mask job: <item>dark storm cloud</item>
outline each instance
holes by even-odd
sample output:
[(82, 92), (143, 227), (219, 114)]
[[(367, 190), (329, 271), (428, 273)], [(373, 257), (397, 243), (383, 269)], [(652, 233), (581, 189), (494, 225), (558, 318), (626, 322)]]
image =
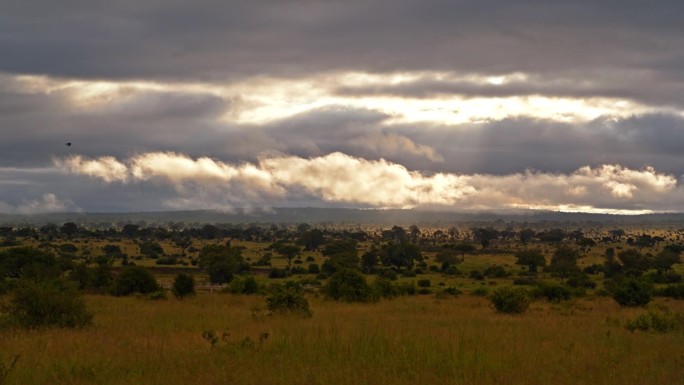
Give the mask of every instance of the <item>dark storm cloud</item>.
[(203, 0), (190, 3), (178, 1), (77, 1), (67, 2), (35, 1), (9, 2), (0, 7), (0, 70), (18, 73), (35, 73), (74, 77), (107, 78), (193, 78), (214, 79), (266, 74), (290, 75), (333, 70), (391, 71), (400, 70), (457, 70), (488, 73), (521, 71), (530, 73), (599, 68), (649, 68), (668, 67), (681, 74), (682, 18), (684, 6), (679, 0), (650, 3), (639, 1), (552, 2), (546, 1), (404, 1), (388, 0), (363, 2), (271, 1), (231, 1)]
[[(674, 112), (642, 114), (624, 119), (602, 117), (590, 122), (565, 123), (528, 116), (521, 109), (519, 117), (474, 124), (396, 123), (389, 112), (345, 105), (342, 97), (326, 107), (295, 106), (301, 113), (285, 118), (266, 117), (267, 123), (241, 124), (234, 119), (248, 103), (270, 103), (248, 95), (253, 79), (312, 79), (312, 75), (342, 73), (349, 71), (380, 75), (399, 71), (425, 75), (415, 81), (396, 84), (326, 84), (347, 98), (384, 95), (424, 99), (449, 95), (486, 98), (535, 95), (586, 99), (603, 97), (632, 100), (660, 112), (684, 107), (684, 2), (678, 1), (490, 1), (386, 0), (361, 2), (339, 1), (129, 1), (7, 1), (0, 4), (0, 133), (0, 186), (4, 207), (79, 207), (85, 210), (156, 209), (178, 195), (162, 186), (141, 184), (103, 186), (90, 178), (27, 171), (50, 166), (52, 157), (112, 155), (121, 160), (145, 152), (172, 151), (194, 157), (206, 156), (228, 162), (256, 162), (263, 154), (278, 153), (303, 157), (319, 157), (338, 151), (361, 159), (386, 159), (429, 174), (435, 172), (511, 174), (530, 168), (551, 173), (570, 173), (585, 165), (618, 164), (637, 169), (648, 165), (679, 177), (683, 172), (684, 118)], [(112, 95), (78, 96), (73, 89), (30, 90), (13, 75), (47, 75), (54, 82), (77, 80), (141, 80), (162, 86), (143, 89), (121, 87)], [(456, 76), (473, 74), (494, 75), (521, 73), (524, 77), (495, 87)], [(218, 95), (200, 87), (191, 91), (183, 86), (197, 81), (228, 88), (239, 82), (244, 86)], [(436, 78), (433, 70), (455, 75), (447, 80)]]
[[(204, 148), (210, 148), (216, 136), (218, 116), (230, 108), (230, 102), (214, 95), (150, 91), (125, 93), (111, 101), (103, 101), (94, 106), (80, 107), (68, 101), (75, 95), (63, 90), (50, 93), (34, 93), (16, 90), (11, 87), (0, 89), (0, 126), (4, 132), (0, 144), (0, 166), (37, 166), (49, 163), (51, 156), (61, 156), (76, 152), (82, 154), (95, 156), (104, 154), (124, 156), (138, 152), (160, 149), (167, 150), (200, 152)], [(72, 142), (72, 147), (66, 147), (65, 142)]]
[[(260, 125), (222, 122), (219, 118), (233, 107), (230, 100), (206, 93), (147, 91), (123, 92), (123, 97), (88, 108), (73, 107), (67, 100), (72, 96), (65, 91), (48, 94), (21, 92), (9, 86), (0, 90), (0, 125), (3, 129), (3, 139), (0, 143), (0, 167), (43, 167), (50, 164), (52, 158), (77, 154), (94, 157), (108, 155), (123, 158), (139, 153), (154, 151), (174, 151), (194, 157), (209, 156), (232, 162), (255, 161), (264, 153), (277, 152), (304, 157), (321, 156), (336, 151), (368, 159), (384, 158), (417, 170), (471, 173), (511, 173), (530, 168), (548, 172), (570, 172), (584, 165), (615, 164), (636, 168), (652, 165), (662, 172), (681, 174), (684, 167), (680, 152), (684, 145), (684, 120), (676, 115), (650, 114), (617, 120), (607, 117), (584, 123), (565, 123), (528, 117), (512, 118), (485, 123), (442, 126), (433, 123), (388, 124), (388, 114), (368, 109), (334, 106), (316, 109)], [(73, 142), (72, 147), (66, 147), (65, 142)]]
[(397, 131), (419, 143), (436, 148), (446, 160), (440, 164), (433, 164), (431, 169), (450, 172), (507, 174), (526, 169), (532, 169), (547, 172), (570, 172), (584, 165), (618, 164), (636, 169), (651, 165), (659, 171), (681, 176), (684, 169), (684, 160), (681, 156), (681, 150), (684, 146), (684, 119), (673, 115), (657, 114), (648, 114), (625, 119), (600, 118), (590, 122), (574, 124), (524, 117), (481, 124), (468, 124), (455, 127), (443, 127), (435, 126), (428, 129), (409, 126), (397, 127)]
[(548, 97), (585, 98), (603, 97), (610, 98), (631, 99), (648, 105), (661, 106), (675, 106), (681, 109), (684, 105), (684, 79), (675, 79), (664, 74), (629, 72), (620, 74), (618, 70), (607, 70), (601, 73), (559, 73), (550, 78), (542, 76), (530, 76), (522, 80), (514, 80), (499, 84), (484, 83), (471, 81), (437, 79), (428, 76), (421, 79), (394, 84), (382, 84), (338, 87), (335, 92), (340, 95), (356, 97), (361, 96), (394, 96), (408, 98), (432, 98), (447, 95), (460, 95), (467, 98), (474, 97), (508, 97), (537, 95)]

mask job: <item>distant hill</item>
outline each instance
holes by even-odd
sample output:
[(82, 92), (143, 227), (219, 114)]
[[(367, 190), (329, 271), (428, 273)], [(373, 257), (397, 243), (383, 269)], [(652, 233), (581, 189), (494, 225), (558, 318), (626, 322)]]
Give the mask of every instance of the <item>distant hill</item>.
[(266, 210), (253, 210), (239, 209), (232, 212), (209, 210), (115, 213), (62, 213), (27, 215), (0, 214), (0, 225), (27, 226), (36, 226), (48, 223), (60, 224), (66, 222), (72, 222), (83, 224), (111, 225), (144, 222), (148, 225), (157, 224), (167, 224), (171, 222), (182, 222), (187, 225), (239, 223), (286, 223), (337, 224), (402, 225), (447, 225), (451, 223), (467, 223), (500, 221), (509, 222), (567, 222), (607, 224), (650, 224), (659, 223), (684, 224), (684, 213), (640, 215), (636, 216), (532, 211), (520, 211), (508, 213), (463, 213), (443, 211), (412, 210), (393, 209), (387, 210), (332, 208), (273, 208)]

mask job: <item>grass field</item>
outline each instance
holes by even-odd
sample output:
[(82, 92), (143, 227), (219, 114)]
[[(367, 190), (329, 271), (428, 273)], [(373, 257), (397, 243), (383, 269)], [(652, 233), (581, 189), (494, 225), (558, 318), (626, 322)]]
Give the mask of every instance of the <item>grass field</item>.
[[(406, 297), (372, 304), (343, 304), (310, 297), (313, 318), (302, 318), (264, 315), (264, 297), (200, 293), (197, 297), (181, 300), (154, 301), (132, 297), (88, 296), (87, 300), (95, 315), (95, 325), (84, 330), (6, 330), (0, 332), (0, 358), (6, 366), (16, 354), (21, 356), (16, 366), (6, 377), (6, 384), (425, 384), (684, 384), (684, 333), (680, 331), (664, 334), (628, 331), (623, 325), (645, 309), (622, 309), (609, 298), (587, 298), (563, 305), (535, 302), (527, 313), (519, 316), (495, 314), (486, 299), (462, 295), (457, 298), (438, 300), (433, 296)], [(658, 300), (656, 304), (668, 306), (674, 311), (684, 311), (684, 302)], [(201, 336), (205, 330), (212, 330), (219, 339), (214, 347)]]

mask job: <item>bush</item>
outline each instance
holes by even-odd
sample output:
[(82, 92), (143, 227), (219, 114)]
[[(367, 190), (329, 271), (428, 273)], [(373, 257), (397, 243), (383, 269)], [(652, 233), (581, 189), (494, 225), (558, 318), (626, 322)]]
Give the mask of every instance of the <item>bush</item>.
[(271, 313), (282, 314), (293, 314), (303, 316), (311, 316), (311, 312), (309, 308), (309, 304), (307, 300), (304, 296), (304, 291), (300, 284), (291, 281), (284, 284), (272, 284), (269, 289), (269, 294), (266, 299), (268, 309)]
[(65, 282), (57, 280), (40, 282), (32, 281), (21, 282), (14, 291), (9, 308), (10, 321), (24, 328), (53, 327), (70, 328), (82, 328), (92, 324), (93, 314), (87, 309), (84, 301), (75, 288)]
[(593, 289), (597, 286), (596, 282), (592, 280), (588, 275), (582, 273), (578, 273), (573, 275), (568, 278), (566, 284), (571, 287), (576, 288), (588, 288)]
[(663, 297), (667, 297), (677, 299), (684, 299), (684, 284), (679, 284), (677, 285), (669, 285), (655, 290), (654, 295)]
[(388, 279), (383, 277), (379, 277), (372, 283), (371, 287), (374, 297), (379, 298), (383, 298), (387, 299), (396, 297), (400, 294), (398, 288)]
[(532, 286), (537, 285), (538, 281), (536, 278), (528, 277), (520, 277), (522, 278), (517, 278), (513, 280), (513, 284), (516, 285), (530, 285)]
[(153, 275), (145, 268), (134, 266), (128, 266), (115, 278), (111, 293), (116, 296), (122, 296), (137, 293), (145, 294), (157, 291), (159, 287)]
[(276, 279), (281, 278), (285, 278), (291, 275), (289, 270), (285, 269), (273, 268), (269, 273), (269, 278)]
[(322, 289), (327, 297), (336, 300), (351, 302), (366, 302), (373, 299), (371, 288), (367, 283), (365, 277), (357, 271), (350, 269), (342, 269), (332, 275), (327, 285)]
[(557, 303), (563, 301), (571, 299), (571, 291), (566, 287), (554, 284), (540, 282), (538, 286), (534, 289), (533, 294), (536, 297), (541, 297), (545, 298), (551, 302)]
[(470, 294), (473, 296), (484, 297), (488, 295), (488, 291), (487, 288), (483, 287), (477, 287), (479, 288), (475, 288)]
[(422, 288), (427, 288), (431, 286), (431, 281), (428, 279), (422, 279), (417, 281), (418, 286)]
[(399, 294), (400, 295), (410, 295), (412, 296), (417, 294), (418, 290), (414, 282), (406, 282), (396, 285), (396, 287)]
[(380, 274), (381, 277), (394, 281), (398, 280), (398, 277), (396, 271), (391, 269), (385, 269), (387, 270), (383, 270)]
[(461, 294), (460, 290), (454, 287), (447, 287), (442, 290), (434, 295), (439, 299), (444, 299), (451, 296), (457, 296)]
[(642, 314), (632, 320), (627, 322), (626, 327), (628, 330), (632, 331), (636, 330), (647, 331), (651, 330), (660, 333), (665, 333), (679, 329), (684, 323), (684, 317), (680, 314), (671, 312), (667, 309), (658, 309), (654, 310), (649, 310), (648, 313)]
[(477, 270), (474, 270), (469, 273), (469, 278), (476, 280), (484, 280), (485, 278), (483, 274), (481, 272)]
[(256, 280), (252, 275), (248, 275), (233, 280), (230, 284), (228, 288), (228, 292), (235, 294), (255, 294), (259, 292), (259, 286)]
[(191, 295), (195, 295), (195, 282), (193, 277), (189, 275), (181, 273), (177, 275), (174, 281), (172, 288), (173, 295), (177, 298), (182, 298)]
[(662, 284), (667, 284), (678, 283), (682, 282), (682, 275), (675, 273), (663, 273), (661, 270), (656, 272), (647, 274), (647, 278), (650, 279), (653, 283)]
[(531, 301), (529, 296), (527, 290), (520, 288), (502, 287), (495, 290), (490, 297), (490, 300), (497, 312), (503, 313), (514, 314), (523, 313), (528, 308)]
[(487, 277), (494, 278), (504, 278), (509, 275), (508, 274), (502, 266), (494, 265), (496, 266), (491, 266), (484, 270), (483, 274)]
[(403, 277), (411, 278), (416, 277), (417, 273), (414, 270), (408, 269), (402, 272), (402, 274)]
[(318, 264), (313, 263), (308, 265), (308, 272), (311, 274), (316, 274), (320, 273), (320, 268)]
[(647, 281), (634, 278), (625, 278), (620, 281), (612, 285), (612, 294), (615, 301), (622, 306), (634, 307), (637, 306), (644, 306), (650, 302), (652, 294), (652, 285)]
[(309, 273), (308, 269), (305, 268), (300, 266), (293, 266), (290, 270), (290, 274), (293, 275), (300, 275), (307, 274)]
[(174, 257), (164, 257), (156, 260), (155, 263), (157, 265), (175, 265), (179, 263), (178, 258)]

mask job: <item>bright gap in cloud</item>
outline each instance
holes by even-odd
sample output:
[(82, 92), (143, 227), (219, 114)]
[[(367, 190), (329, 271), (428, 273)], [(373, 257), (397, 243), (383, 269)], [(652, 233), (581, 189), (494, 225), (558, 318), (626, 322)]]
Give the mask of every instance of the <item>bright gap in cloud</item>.
[(125, 82), (73, 80), (55, 79), (42, 76), (17, 76), (16, 81), (27, 92), (53, 93), (58, 92), (68, 96), (75, 108), (98, 108), (105, 105), (120, 103), (137, 94), (147, 92), (183, 92), (215, 95), (232, 101), (231, 108), (225, 112), (222, 119), (226, 122), (241, 124), (261, 124), (286, 118), (329, 106), (340, 106), (371, 109), (383, 112), (391, 117), (384, 124), (413, 123), (422, 122), (442, 124), (458, 124), (470, 122), (481, 122), (523, 116), (567, 122), (588, 121), (604, 115), (620, 118), (650, 112), (669, 112), (684, 115), (681, 111), (641, 104), (627, 99), (603, 97), (557, 97), (553, 95), (515, 95), (503, 97), (477, 97), (455, 94), (437, 94), (426, 97), (417, 97), (381, 94), (373, 95), (344, 95), (335, 91), (342, 87), (366, 87), (399, 85), (427, 79), (433, 82), (462, 82), (474, 85), (493, 85), (499, 87), (514, 82), (518, 84), (526, 82), (529, 78), (528, 74), (515, 73), (496, 76), (442, 72), (418, 72), (378, 74), (352, 72), (319, 74), (308, 78), (288, 79), (263, 77), (251, 78), (228, 84), (188, 83), (167, 83), (136, 81)]

